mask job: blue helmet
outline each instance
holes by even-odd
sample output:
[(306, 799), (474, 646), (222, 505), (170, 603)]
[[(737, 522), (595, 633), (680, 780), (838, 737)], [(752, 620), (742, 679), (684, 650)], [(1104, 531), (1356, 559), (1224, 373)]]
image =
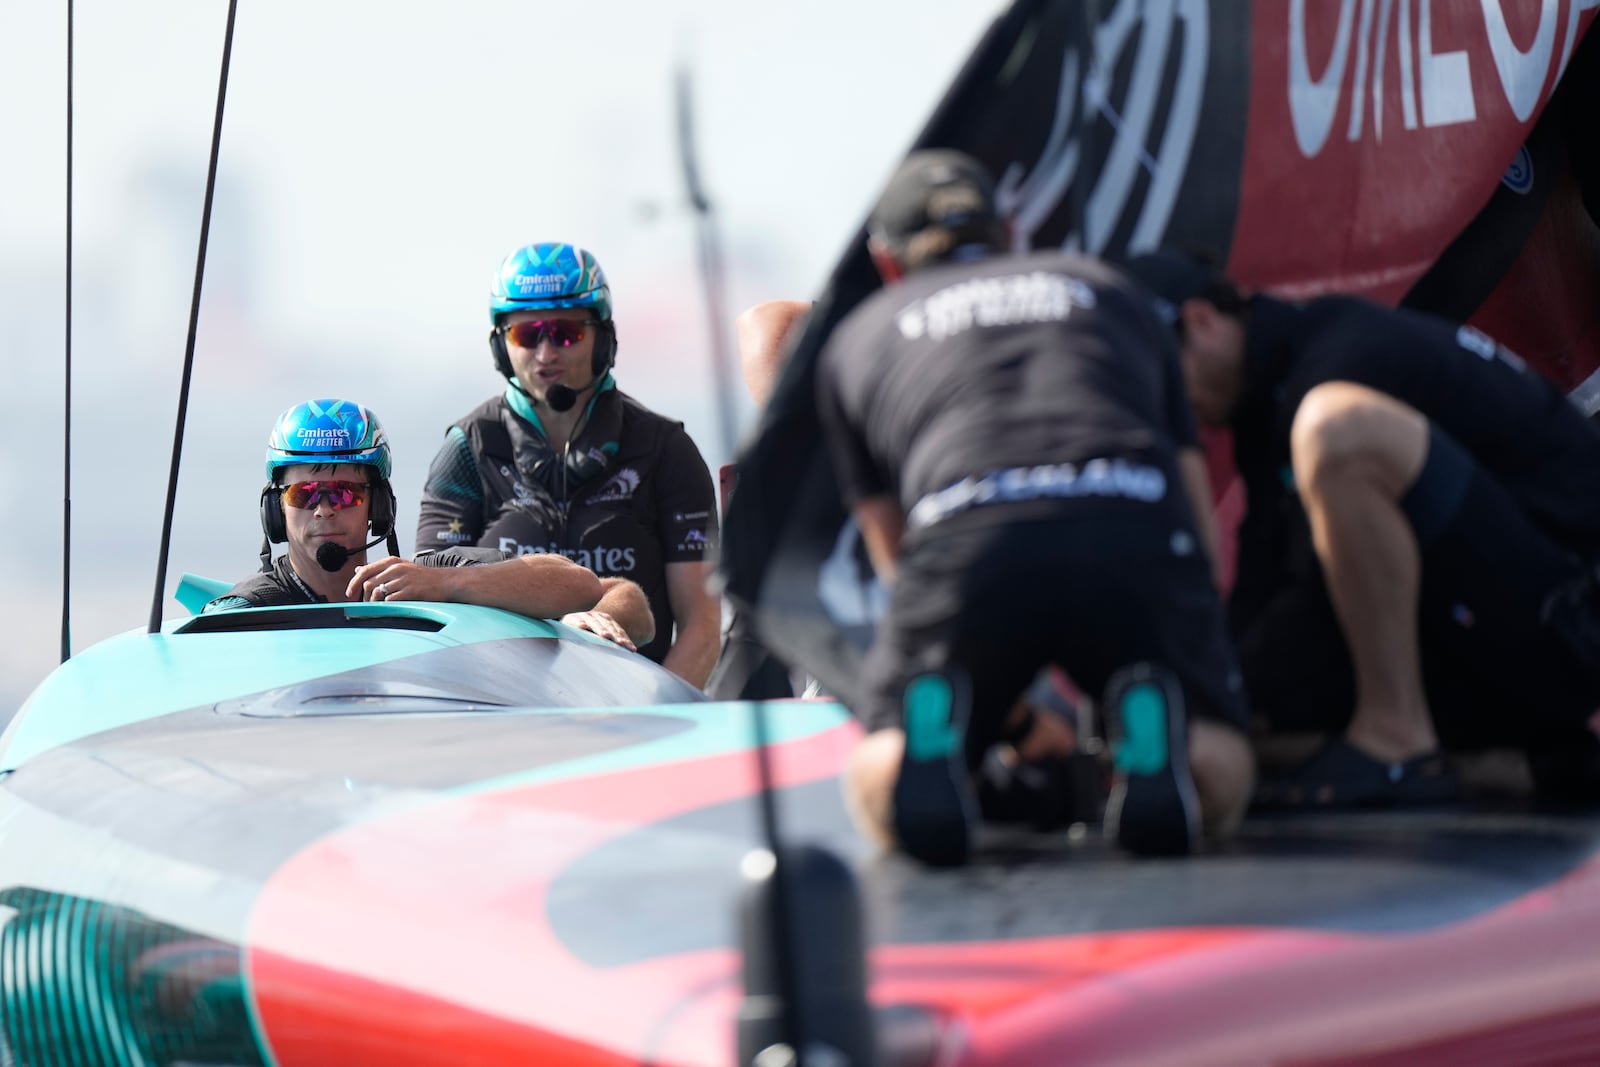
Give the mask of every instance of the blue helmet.
[(500, 315), (519, 310), (557, 308), (592, 308), (596, 319), (608, 322), (612, 317), (610, 289), (604, 272), (594, 256), (583, 248), (560, 242), (544, 242), (521, 247), (506, 256), (497, 269), (491, 283), (489, 309), (491, 324), (498, 324)]
[(375, 415), (359, 404), (339, 399), (321, 399), (301, 403), (285, 411), (275, 422), (266, 451), (266, 472), (269, 482), (274, 481), (276, 471), (282, 467), (299, 464), (360, 464), (373, 466), (381, 479), (388, 480), (391, 467), (391, 455), (385, 432)]

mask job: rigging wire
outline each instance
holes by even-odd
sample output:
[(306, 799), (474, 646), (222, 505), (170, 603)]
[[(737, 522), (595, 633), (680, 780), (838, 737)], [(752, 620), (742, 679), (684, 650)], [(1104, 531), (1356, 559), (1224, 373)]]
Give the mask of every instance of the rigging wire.
[(62, 599), (60, 633), (60, 659), (64, 664), (71, 656), (70, 623), (71, 531), (72, 356), (73, 200), (73, 170), (74, 0), (67, 0), (66, 97), (66, 199), (65, 222), (65, 349), (63, 439)]
[(237, 4), (237, 0), (229, 0), (227, 19), (208, 169), (184, 362), (183, 366), (157, 568), (148, 632), (154, 634), (161, 629), (163, 599), (187, 407), (193, 368), (198, 318), (212, 209)]
[[(732, 456), (737, 448), (735, 409), (723, 324), (725, 320), (724, 277), (720, 242), (712, 204), (701, 183), (694, 138), (691, 76), (687, 66), (679, 66), (676, 77), (677, 140), (687, 195), (695, 215), (698, 261), (707, 314), (719, 423), (725, 455)], [(759, 819), (763, 839), (773, 861), (771, 911), (777, 984), (783, 1015), (779, 1030), (782, 1042), (799, 1057), (803, 1030), (792, 924), (793, 907), (788, 895), (776, 804), (766, 703), (757, 699), (749, 703), (758, 786)]]
[(729, 353), (724, 326), (726, 315), (723, 261), (720, 236), (713, 207), (701, 182), (694, 137), (691, 75), (686, 66), (680, 66), (676, 79), (676, 97), (678, 124), (678, 144), (688, 199), (695, 214), (697, 252), (706, 308), (714, 387), (717, 395), (717, 409), (724, 456), (734, 457), (737, 446), (735, 403)]

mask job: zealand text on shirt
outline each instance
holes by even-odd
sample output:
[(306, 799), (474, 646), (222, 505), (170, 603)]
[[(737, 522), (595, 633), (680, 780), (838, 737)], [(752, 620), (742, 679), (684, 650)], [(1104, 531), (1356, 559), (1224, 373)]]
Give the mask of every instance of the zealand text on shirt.
[(1081, 465), (1069, 463), (1001, 469), (965, 479), (923, 497), (912, 508), (907, 520), (911, 528), (922, 528), (963, 511), (977, 507), (1042, 499), (1099, 496), (1154, 502), (1165, 498), (1167, 482), (1164, 472), (1158, 468), (1121, 459), (1096, 458)]

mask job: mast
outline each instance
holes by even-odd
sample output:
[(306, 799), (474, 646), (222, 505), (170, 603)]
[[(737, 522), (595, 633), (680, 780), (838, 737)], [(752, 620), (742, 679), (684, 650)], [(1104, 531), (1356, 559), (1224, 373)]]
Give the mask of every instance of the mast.
[[(745, 996), (738, 1013), (736, 1044), (739, 1064), (760, 1067), (796, 1067), (826, 1063), (846, 1067), (876, 1067), (878, 1041), (867, 995), (865, 938), (859, 889), (853, 872), (838, 856), (818, 846), (784, 844), (779, 826), (766, 703), (752, 700), (749, 709), (759, 795), (757, 799), (763, 845), (747, 854), (741, 865), (743, 884), (739, 923)], [(696, 216), (697, 249), (711, 344), (713, 375), (725, 454), (732, 455), (737, 443), (732, 375), (725, 337), (726, 313), (721, 245), (713, 208), (701, 184), (693, 136), (691, 79), (687, 67), (680, 67), (676, 79), (678, 142), (688, 198)]]
[(73, 176), (74, 2), (67, 0), (66, 155), (65, 264), (65, 357), (63, 423), (63, 469), (62, 582), (60, 637), (60, 660), (64, 664), (71, 656), (70, 622), (71, 556), (71, 506), (72, 380)]

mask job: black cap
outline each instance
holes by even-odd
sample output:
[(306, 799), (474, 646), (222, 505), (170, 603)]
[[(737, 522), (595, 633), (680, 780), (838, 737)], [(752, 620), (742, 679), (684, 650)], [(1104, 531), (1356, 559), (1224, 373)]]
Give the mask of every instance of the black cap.
[(993, 182), (986, 168), (977, 159), (953, 149), (919, 150), (908, 155), (887, 184), (870, 217), (869, 228), (874, 237), (892, 246), (901, 246), (921, 231), (936, 227), (957, 230), (994, 223), (997, 219)]
[(1157, 312), (1169, 323), (1177, 322), (1179, 309), (1183, 303), (1225, 283), (1226, 279), (1216, 265), (1201, 255), (1168, 248), (1130, 258), (1121, 264), (1121, 269), (1157, 296)]

